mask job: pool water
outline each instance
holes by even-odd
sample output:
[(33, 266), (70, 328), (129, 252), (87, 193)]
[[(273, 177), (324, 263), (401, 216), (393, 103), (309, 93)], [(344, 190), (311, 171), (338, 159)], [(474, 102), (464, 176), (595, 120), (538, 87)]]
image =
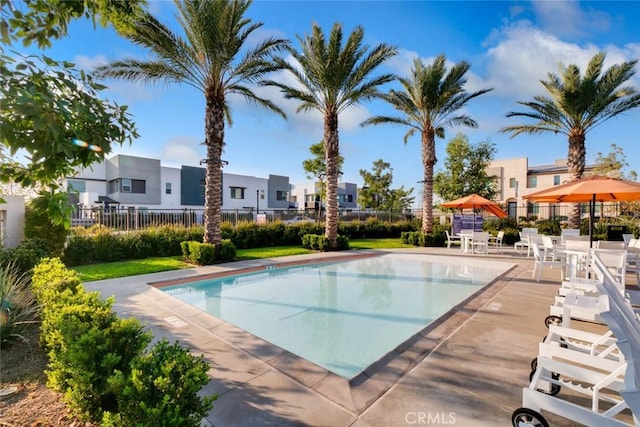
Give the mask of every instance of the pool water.
[(309, 264), (284, 268), (267, 268), (257, 273), (237, 275), (161, 288), (170, 295), (346, 378), (352, 378), (510, 268), (511, 264), (496, 262), (412, 254), (387, 254), (368, 258), (320, 264)]

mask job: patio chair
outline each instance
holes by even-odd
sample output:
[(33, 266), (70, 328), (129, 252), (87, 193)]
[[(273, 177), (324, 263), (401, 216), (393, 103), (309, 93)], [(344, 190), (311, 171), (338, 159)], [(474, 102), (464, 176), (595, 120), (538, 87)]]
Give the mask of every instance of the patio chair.
[(527, 257), (531, 256), (530, 255), (531, 249), (530, 244), (531, 246), (531, 238), (532, 234), (530, 233), (519, 232), (520, 240), (516, 242), (515, 241), (514, 248), (516, 251), (520, 252), (526, 248), (527, 250)]
[(627, 252), (622, 250), (592, 249), (588, 258), (590, 261), (589, 269), (590, 273), (590, 277), (568, 277), (561, 285), (558, 291), (558, 295), (565, 295), (570, 293), (598, 295), (597, 285), (602, 283), (604, 275), (600, 268), (594, 266), (593, 262), (594, 256), (598, 255), (600, 264), (609, 271), (619, 288), (620, 292), (624, 291), (626, 284), (626, 277), (625, 270), (627, 262)]
[(504, 236), (505, 232), (501, 230), (500, 232), (499, 230), (497, 236), (489, 236), (489, 244), (497, 248), (499, 253), (502, 253), (503, 251), (502, 247), (503, 243)]
[[(603, 282), (605, 278), (605, 271), (621, 294), (626, 293), (624, 268), (626, 264), (626, 251), (615, 250), (593, 249), (590, 258), (592, 264), (590, 268), (595, 278), (576, 278), (564, 281), (558, 291), (558, 296), (555, 297), (554, 303), (550, 308), (550, 315), (544, 320), (547, 326), (552, 320), (560, 322), (565, 326), (569, 326), (570, 319), (575, 319), (597, 323), (604, 323), (601, 313), (608, 310), (607, 301), (603, 301), (602, 295), (598, 288)], [(635, 292), (627, 293), (627, 297), (636, 301), (639, 295)]]
[(479, 253), (488, 254), (489, 236), (488, 232), (478, 232), (474, 231), (473, 234), (471, 244), (473, 254), (474, 253)]
[[(539, 357), (536, 362), (536, 370), (528, 387), (523, 389), (523, 407), (515, 410), (512, 415), (512, 426), (533, 425), (548, 426), (548, 423), (540, 413), (545, 410), (584, 425), (611, 426), (637, 425), (640, 417), (640, 322), (637, 315), (617, 287), (615, 280), (598, 255), (594, 257), (594, 267), (603, 273), (603, 284), (599, 286), (599, 292), (609, 299), (610, 310), (601, 313), (617, 340), (617, 346), (627, 361), (614, 371), (604, 371), (594, 374), (590, 367), (593, 360), (587, 361), (587, 365), (576, 365), (547, 357)], [(582, 406), (575, 400), (571, 402), (551, 395), (550, 391), (557, 393), (563, 385), (576, 392), (590, 397), (591, 408)], [(633, 417), (631, 424), (615, 417), (627, 408), (631, 410)], [(601, 409), (601, 402), (608, 402), (608, 409)], [(574, 380), (575, 384), (566, 381), (566, 379)], [(605, 387), (614, 392), (606, 392)]]
[(537, 282), (539, 282), (541, 277), (542, 270), (544, 266), (549, 266), (552, 268), (556, 266), (560, 267), (560, 281), (564, 280), (564, 270), (566, 266), (565, 261), (561, 260), (548, 259), (542, 254), (540, 249), (537, 243), (532, 243), (531, 247), (533, 251), (534, 259), (535, 259), (532, 274), (532, 278), (536, 276), (536, 269), (537, 271)]
[(625, 246), (626, 247), (630, 246), (629, 245), (629, 243), (634, 237), (634, 235), (630, 233), (624, 233), (622, 235)]
[(447, 240), (447, 249), (450, 249), (452, 244), (456, 244), (461, 245), (461, 237), (459, 236), (454, 236), (450, 235), (448, 230), (445, 230), (445, 232)]
[(545, 257), (555, 260), (562, 260), (566, 261), (566, 253), (559, 251), (557, 251), (553, 241), (551, 237), (543, 235), (541, 237), (542, 243), (542, 247)]

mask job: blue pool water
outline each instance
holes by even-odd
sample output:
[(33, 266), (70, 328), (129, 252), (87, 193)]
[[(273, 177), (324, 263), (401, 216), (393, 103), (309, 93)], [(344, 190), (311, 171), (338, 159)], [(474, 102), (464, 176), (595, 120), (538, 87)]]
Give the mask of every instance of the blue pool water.
[(346, 378), (353, 377), (507, 270), (512, 264), (465, 258), (449, 258), (412, 254), (389, 254), (369, 258), (338, 262), (269, 269), (259, 272), (166, 287), (161, 290), (179, 299)]

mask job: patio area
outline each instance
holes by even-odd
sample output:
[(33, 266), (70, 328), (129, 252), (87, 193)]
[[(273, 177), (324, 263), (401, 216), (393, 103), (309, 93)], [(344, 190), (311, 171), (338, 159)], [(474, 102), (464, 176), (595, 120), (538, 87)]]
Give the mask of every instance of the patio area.
[[(538, 354), (538, 344), (547, 331), (543, 323), (560, 283), (558, 270), (545, 268), (540, 283), (531, 278), (534, 261), (506, 246), (502, 254), (473, 255), (474, 259), (485, 257), (513, 263), (514, 267), (478, 294), (455, 307), (444, 319), (426, 328), (411, 340), (351, 381), (347, 380), (171, 297), (147, 284), (167, 280), (176, 280), (206, 274), (307, 260), (319, 260), (338, 255), (329, 253), (242, 262), (87, 283), (86, 289), (100, 291), (104, 297), (115, 295), (115, 309), (120, 315), (137, 317), (152, 331), (156, 339), (179, 340), (196, 354), (203, 354), (211, 364), (210, 381), (202, 393), (220, 395), (206, 421), (217, 426), (278, 425), (377, 426), (420, 425), (465, 425), (483, 426), (510, 425), (512, 411), (522, 405), (522, 388), (529, 385), (530, 361)], [(411, 248), (391, 251), (448, 256), (466, 256), (457, 248)], [(552, 426), (571, 426), (577, 424), (549, 414), (544, 414)], [(627, 285), (637, 286), (635, 275), (628, 274)], [(363, 253), (353, 251), (338, 254), (347, 257)], [(603, 326), (584, 323), (586, 329), (597, 329)]]

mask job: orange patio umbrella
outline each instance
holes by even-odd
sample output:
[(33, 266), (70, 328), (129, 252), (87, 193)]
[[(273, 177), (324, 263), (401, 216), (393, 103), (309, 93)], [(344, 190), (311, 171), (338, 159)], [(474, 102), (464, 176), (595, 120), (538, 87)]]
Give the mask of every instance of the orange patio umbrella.
[(592, 240), (592, 232), (595, 206), (595, 202), (625, 201), (636, 201), (640, 200), (640, 182), (626, 180), (605, 176), (593, 175), (533, 193), (524, 195), (523, 198), (533, 201), (553, 203), (569, 203), (573, 202), (577, 203), (586, 202), (590, 203), (590, 225), (589, 230), (590, 240)]
[(555, 186), (530, 194), (524, 195), (523, 198), (528, 200), (554, 203), (571, 202), (595, 202), (618, 201), (635, 201), (640, 200), (640, 182), (624, 180), (606, 176), (593, 175), (567, 183)]
[(444, 203), (440, 206), (447, 208), (466, 209), (482, 209), (500, 218), (504, 218), (508, 217), (508, 214), (502, 210), (498, 204), (494, 202), (476, 194), (472, 194), (455, 200)]

